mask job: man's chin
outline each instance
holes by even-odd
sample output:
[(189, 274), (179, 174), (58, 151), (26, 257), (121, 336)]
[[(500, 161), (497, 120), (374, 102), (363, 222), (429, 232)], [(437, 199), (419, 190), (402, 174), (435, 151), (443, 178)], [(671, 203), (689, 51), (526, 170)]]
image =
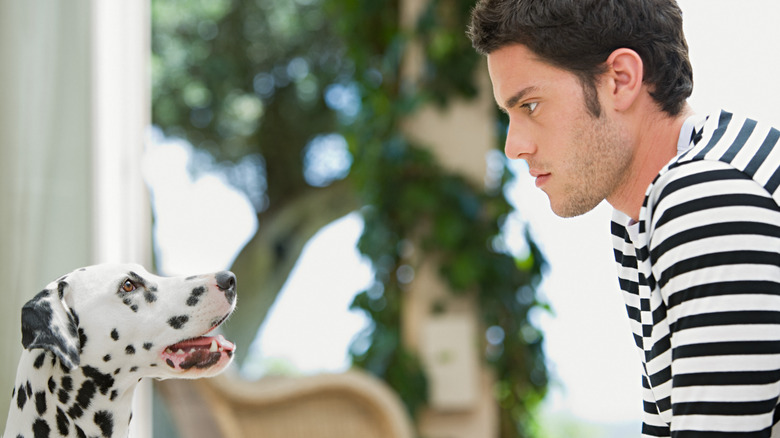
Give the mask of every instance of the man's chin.
[(562, 218), (571, 218), (580, 216), (593, 210), (599, 205), (601, 201), (597, 202), (585, 202), (585, 200), (579, 199), (564, 199), (559, 202), (555, 202), (552, 197), (548, 196), (550, 203), (550, 207), (554, 214)]

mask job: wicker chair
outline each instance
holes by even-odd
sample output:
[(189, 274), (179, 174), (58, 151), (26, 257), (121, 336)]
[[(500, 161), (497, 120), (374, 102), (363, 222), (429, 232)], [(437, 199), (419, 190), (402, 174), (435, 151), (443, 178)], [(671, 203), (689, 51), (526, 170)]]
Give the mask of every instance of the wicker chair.
[(353, 370), (344, 373), (288, 378), (268, 378), (253, 382), (243, 381), (236, 377), (224, 374), (215, 378), (192, 381), (172, 380), (157, 383), (158, 388), (168, 404), (181, 435), (186, 437), (267, 438), (411, 438), (413, 434), (410, 420), (397, 396), (381, 381), (363, 372)]

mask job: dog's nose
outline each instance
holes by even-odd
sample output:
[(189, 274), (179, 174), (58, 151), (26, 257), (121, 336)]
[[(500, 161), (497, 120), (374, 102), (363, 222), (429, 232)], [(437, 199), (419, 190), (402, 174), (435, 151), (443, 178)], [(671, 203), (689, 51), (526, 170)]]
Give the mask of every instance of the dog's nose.
[(223, 291), (234, 291), (236, 286), (236, 276), (232, 272), (228, 271), (222, 271), (215, 274), (215, 278), (217, 283), (218, 288)]

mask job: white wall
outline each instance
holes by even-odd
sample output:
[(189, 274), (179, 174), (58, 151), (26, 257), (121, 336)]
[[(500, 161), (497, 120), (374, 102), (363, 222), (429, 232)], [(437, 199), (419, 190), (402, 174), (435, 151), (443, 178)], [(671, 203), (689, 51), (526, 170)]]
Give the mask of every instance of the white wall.
[(150, 242), (148, 206), (138, 164), (144, 144), (144, 133), (149, 120), (146, 60), (148, 56), (148, 5), (147, 1), (29, 0), (0, 2), (0, 145), (0, 293), (3, 299), (0, 312), (0, 428), (4, 428), (18, 358), (21, 352), (20, 307), (51, 281), (80, 266), (107, 261), (130, 260), (148, 264)]

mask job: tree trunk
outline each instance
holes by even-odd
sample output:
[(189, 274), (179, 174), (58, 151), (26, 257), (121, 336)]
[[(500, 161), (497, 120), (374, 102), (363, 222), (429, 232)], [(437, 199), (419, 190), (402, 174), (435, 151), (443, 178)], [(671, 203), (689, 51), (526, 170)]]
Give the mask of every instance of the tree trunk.
[(246, 359), (249, 348), (274, 301), (287, 280), (305, 245), (322, 227), (358, 208), (358, 202), (351, 187), (344, 181), (325, 188), (314, 190), (287, 204), (285, 208), (268, 215), (262, 215), (258, 232), (239, 254), (231, 269), (236, 274), (238, 281), (238, 302), (236, 310), (224, 327), (225, 335), (239, 346), (236, 351), (236, 359), (240, 365)]

